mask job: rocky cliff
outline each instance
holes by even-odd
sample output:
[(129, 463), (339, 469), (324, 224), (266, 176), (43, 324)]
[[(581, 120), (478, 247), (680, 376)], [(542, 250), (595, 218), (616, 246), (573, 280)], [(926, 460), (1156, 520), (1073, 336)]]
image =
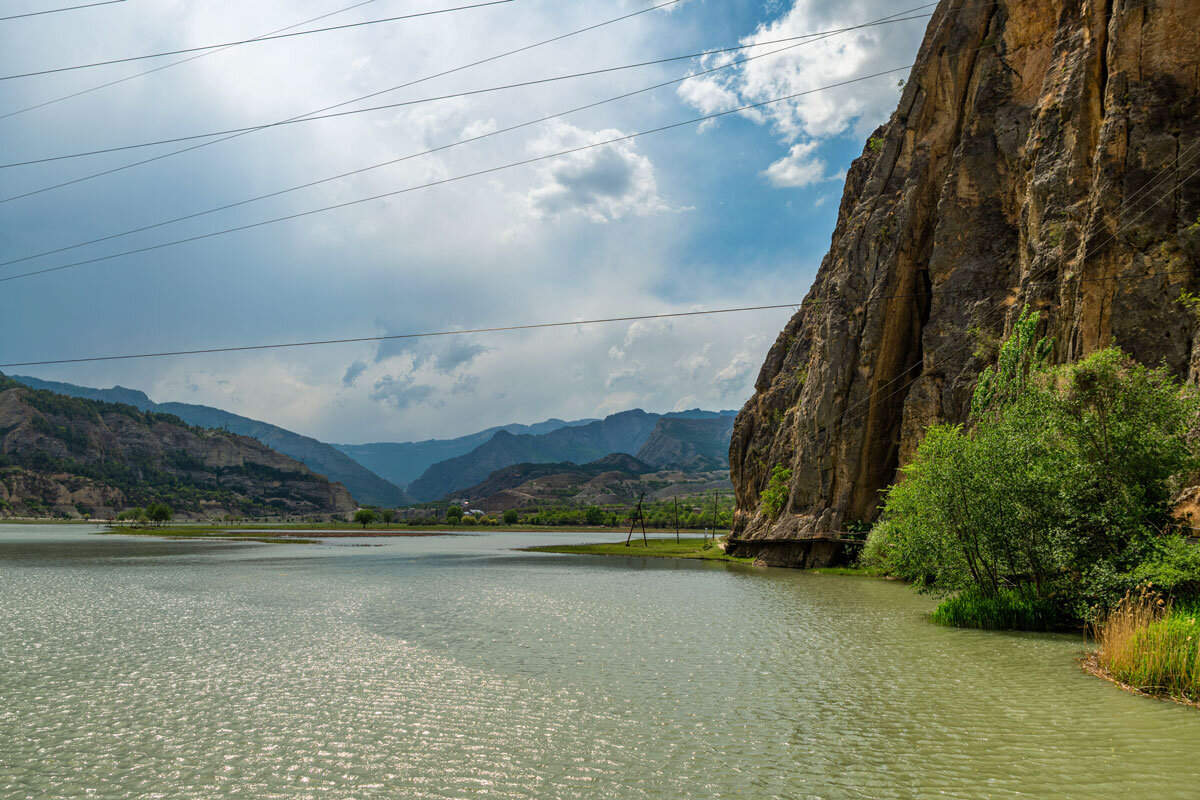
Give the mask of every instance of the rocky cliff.
[[(1176, 298), (1200, 284), (1200, 0), (943, 0), (932, 19), (897, 109), (849, 170), (832, 243), (807, 298), (770, 349), (751, 398), (737, 418), (729, 452), (738, 505), (734, 535), (743, 554), (760, 553), (773, 563), (795, 563), (787, 548), (766, 541), (799, 539), (841, 530), (875, 516), (880, 495), (932, 423), (964, 420), (976, 376), (1025, 304), (1041, 311), (1046, 333), (1055, 338), (1054, 360), (1065, 363), (1113, 342), (1146, 363), (1163, 364), (1194, 381), (1200, 368), (1196, 320)], [(791, 469), (790, 492), (782, 513), (773, 521), (760, 512), (759, 496), (776, 464)]]
[(25, 387), (0, 374), (0, 516), (76, 516), (108, 517), (125, 508), (163, 500), (182, 517), (219, 517), (228, 514), (261, 516), (345, 513), (357, 508), (346, 489), (249, 437), (190, 426), (170, 415), (140, 411), (132, 406), (80, 399)]

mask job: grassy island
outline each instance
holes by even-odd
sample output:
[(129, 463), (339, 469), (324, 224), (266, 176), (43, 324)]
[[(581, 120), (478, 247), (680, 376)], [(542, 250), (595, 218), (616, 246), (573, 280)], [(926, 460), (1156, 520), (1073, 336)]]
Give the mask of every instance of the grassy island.
[(729, 556), (710, 539), (687, 538), (677, 541), (673, 538), (656, 538), (645, 541), (634, 539), (628, 546), (623, 542), (617, 542), (571, 545), (551, 545), (522, 548), (523, 551), (536, 552), (612, 556), (693, 559), (723, 561), (742, 563), (753, 563), (753, 559)]

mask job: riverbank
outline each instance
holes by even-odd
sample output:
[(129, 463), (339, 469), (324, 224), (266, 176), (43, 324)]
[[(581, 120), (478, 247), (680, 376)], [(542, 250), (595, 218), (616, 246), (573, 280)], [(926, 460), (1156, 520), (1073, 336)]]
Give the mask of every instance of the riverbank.
[(572, 545), (550, 545), (521, 548), (522, 551), (567, 554), (711, 560), (749, 564), (753, 563), (753, 559), (730, 556), (711, 539), (699, 539), (691, 537), (677, 541), (673, 538), (656, 538), (647, 540), (633, 539), (627, 547), (626, 542), (599, 543)]

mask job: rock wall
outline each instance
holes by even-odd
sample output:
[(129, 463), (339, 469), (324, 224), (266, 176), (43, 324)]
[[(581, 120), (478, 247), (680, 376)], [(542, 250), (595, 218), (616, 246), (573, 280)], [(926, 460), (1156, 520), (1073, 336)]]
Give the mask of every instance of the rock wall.
[[(768, 353), (752, 396), (737, 418), (729, 453), (738, 506), (734, 527), (740, 553), (768, 552), (756, 540), (785, 540), (840, 531), (875, 516), (881, 495), (931, 423), (964, 420), (976, 376), (1025, 305), (1041, 311), (1047, 334), (1055, 338), (1054, 360), (1064, 363), (1114, 342), (1146, 363), (1162, 364), (1194, 381), (1200, 372), (1196, 320), (1176, 299), (1200, 283), (1200, 0), (942, 1), (933, 17), (897, 109), (849, 169), (833, 240), (808, 296)], [(759, 496), (776, 464), (793, 471), (786, 505), (774, 521), (760, 511)]]

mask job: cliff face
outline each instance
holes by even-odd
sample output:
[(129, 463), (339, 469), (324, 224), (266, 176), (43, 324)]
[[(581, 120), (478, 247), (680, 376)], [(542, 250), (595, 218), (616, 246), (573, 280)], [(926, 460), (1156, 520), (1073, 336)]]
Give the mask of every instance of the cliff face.
[[(734, 536), (749, 540), (792, 539), (828, 533), (874, 517), (882, 491), (913, 453), (926, 425), (964, 420), (976, 376), (1025, 304), (1040, 311), (1058, 362), (1071, 361), (1113, 342), (1146, 363), (1162, 364), (1194, 381), (1200, 372), (1196, 321), (1176, 299), (1200, 284), (1200, 0), (999, 0), (943, 0), (933, 17), (897, 109), (849, 170), (833, 240), (808, 297), (769, 351), (752, 397), (738, 416), (730, 448), (731, 471), (738, 500)], [(773, 523), (759, 512), (759, 497), (775, 464), (793, 470), (786, 507)]]
[(42, 390), (30, 390), (0, 375), (0, 516), (109, 516), (125, 508), (164, 500), (182, 517), (214, 517), (232, 513), (242, 515), (290, 515), (344, 513), (357, 508), (346, 489), (249, 437), (192, 427), (169, 415), (141, 412), (131, 406), (72, 398)]

